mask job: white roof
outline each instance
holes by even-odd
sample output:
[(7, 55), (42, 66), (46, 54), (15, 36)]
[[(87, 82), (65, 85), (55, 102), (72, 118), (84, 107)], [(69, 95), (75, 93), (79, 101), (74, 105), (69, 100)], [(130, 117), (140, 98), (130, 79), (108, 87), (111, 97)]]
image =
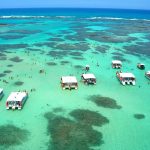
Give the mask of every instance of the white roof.
[(150, 74), (150, 71), (147, 71), (146, 74)]
[(86, 79), (95, 79), (97, 78), (93, 75), (95, 74), (82, 74), (83, 78)]
[(77, 83), (77, 80), (75, 76), (62, 76), (61, 80), (62, 78), (62, 83)]
[(112, 63), (115, 64), (121, 64), (123, 63), (119, 60), (113, 60)]
[(11, 92), (11, 93), (7, 99), (7, 101), (22, 101), (24, 97), (28, 96), (27, 95), (27, 93), (25, 92)]
[(86, 65), (86, 67), (91, 67), (88, 65)]
[(146, 65), (143, 63), (137, 63), (140, 65)]
[(2, 90), (4, 89), (0, 88), (0, 93), (4, 91)]
[(135, 78), (135, 76), (131, 73), (120, 73), (120, 76), (124, 78)]

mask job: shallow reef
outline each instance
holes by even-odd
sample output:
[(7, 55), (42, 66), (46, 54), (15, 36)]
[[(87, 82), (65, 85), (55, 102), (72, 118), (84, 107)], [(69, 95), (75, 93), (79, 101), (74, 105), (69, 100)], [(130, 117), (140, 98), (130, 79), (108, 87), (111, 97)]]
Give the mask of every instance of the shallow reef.
[(88, 98), (87, 99), (92, 101), (93, 102), (98, 106), (100, 106), (106, 108), (117, 109), (121, 109), (122, 107), (121, 106), (117, 104), (116, 100), (113, 99), (108, 97), (104, 97), (100, 95), (91, 95), (93, 96), (88, 96)]
[(100, 114), (100, 113), (93, 111), (89, 110), (77, 109), (75, 111), (74, 109), (71, 113), (70, 111), (70, 115), (76, 119), (76, 120), (82, 124), (90, 125), (91, 126), (93, 125), (98, 126), (102, 126), (110, 122), (109, 121), (106, 117), (105, 117)]
[(60, 61), (61, 66), (62, 65), (69, 64), (71, 62), (67, 61), (63, 60), (65, 61)]
[(81, 56), (77, 56), (79, 57), (75, 56), (70, 58), (73, 58), (71, 59), (80, 60), (84, 60), (85, 58)]
[(19, 145), (26, 141), (27, 141), (29, 134), (29, 132), (27, 130), (23, 129), (20, 128), (13, 125), (2, 125), (4, 126), (0, 126), (0, 146), (9, 147), (16, 145)]
[(46, 46), (47, 47), (54, 48), (57, 44), (57, 42), (46, 42), (48, 41), (44, 42), (35, 43), (34, 46), (41, 47)]
[(62, 58), (68, 55), (70, 53), (67, 51), (58, 51), (52, 50), (48, 52), (47, 55), (55, 58)]
[(10, 70), (6, 70), (2, 73), (8, 73), (6, 74), (13, 72)]
[(14, 84), (18, 86), (20, 86), (24, 84), (24, 82), (20, 81), (16, 81)]
[(54, 62), (47, 62), (46, 64), (49, 66), (56, 66), (58, 64)]
[(97, 46), (95, 49), (96, 51), (101, 53), (105, 53), (109, 50), (109, 46)]
[(123, 57), (124, 56), (119, 55), (115, 55), (111, 57), (115, 60), (119, 60), (124, 62), (128, 60)]
[(24, 60), (22, 59), (17, 56), (15, 57), (11, 58), (8, 60), (15, 62), (22, 62)]
[(122, 47), (126, 50), (127, 55), (128, 54), (135, 55), (135, 56), (142, 55), (150, 56), (150, 50), (149, 52), (150, 43), (148, 42), (141, 42), (135, 45), (127, 46)]
[(8, 67), (13, 67), (13, 65), (11, 64), (9, 65), (6, 66)]
[(20, 39), (26, 37), (25, 35), (1, 35), (0, 38), (4, 40), (11, 40)]
[(6, 57), (6, 54), (5, 54), (1, 52), (0, 53), (0, 57)]
[(0, 51), (11, 50), (11, 49), (14, 50), (24, 48), (26, 48), (30, 45), (26, 44), (1, 44), (0, 47)]
[(55, 113), (59, 112), (63, 112), (65, 110), (61, 107), (56, 107), (58, 108), (54, 108), (53, 111)]
[(79, 42), (81, 43), (69, 44), (71, 43), (60, 44), (55, 47), (56, 49), (68, 51), (66, 50), (76, 50), (85, 51), (89, 49), (89, 48), (88, 44), (84, 42)]
[(64, 39), (56, 37), (52, 37), (54, 38), (49, 38), (48, 41), (49, 41), (62, 42), (64, 41)]
[(145, 115), (143, 114), (134, 114), (134, 118), (139, 119), (144, 119), (145, 117)]
[(0, 56), (0, 61), (8, 60), (7, 59), (7, 57)]
[[(50, 150), (94, 150), (90, 147), (95, 146), (99, 146), (104, 143), (102, 133), (97, 131), (93, 129), (92, 125), (98, 125), (98, 126), (109, 122), (106, 118), (96, 112), (95, 112), (88, 110), (84, 110), (76, 109), (78, 110), (74, 110), (69, 114), (75, 119), (70, 119), (60, 115), (57, 115), (54, 113), (49, 112), (45, 114), (45, 117), (48, 121), (47, 134), (51, 136), (51, 139), (48, 148)], [(84, 118), (82, 121), (83, 116)], [(80, 116), (81, 114), (81, 118)]]
[(10, 33), (21, 34), (26, 34), (24, 35), (34, 34), (42, 32), (42, 30), (22, 30), (18, 29), (20, 30), (10, 30), (6, 33)]
[(75, 65), (74, 67), (77, 69), (83, 69), (83, 66), (81, 65)]

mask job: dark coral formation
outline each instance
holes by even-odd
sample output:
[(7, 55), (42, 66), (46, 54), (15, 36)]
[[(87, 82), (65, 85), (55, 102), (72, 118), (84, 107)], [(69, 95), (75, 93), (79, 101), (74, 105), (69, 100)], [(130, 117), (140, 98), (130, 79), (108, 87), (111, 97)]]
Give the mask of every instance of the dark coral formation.
[(73, 66), (77, 69), (83, 69), (83, 66), (79, 65), (78, 65)]
[[(85, 124), (81, 121), (76, 121), (69, 119), (65, 117), (59, 116), (49, 112), (50, 113), (46, 113), (45, 116), (47, 118), (48, 122), (48, 126), (47, 130), (48, 134), (50, 134), (52, 139), (50, 144), (48, 148), (50, 150), (92, 150), (91, 146), (99, 146), (104, 143), (103, 142), (102, 138), (102, 133), (99, 132), (93, 129), (91, 125), (93, 122), (93, 121), (89, 124)], [(88, 118), (92, 117), (92, 115), (88, 117)], [(74, 112), (70, 113), (73, 114), (73, 113)], [(95, 125), (95, 120), (94, 123)]]
[(109, 121), (108, 119), (97, 112), (88, 110), (77, 109), (73, 111), (69, 114), (73, 117), (79, 122), (83, 124), (90, 125), (90, 126), (94, 125), (97, 126), (101, 126), (110, 122)]
[(14, 83), (15, 85), (20, 86), (24, 84), (24, 82), (20, 81), (18, 81)]
[(125, 49), (127, 54), (135, 55), (136, 56), (143, 55), (150, 56), (150, 49), (149, 51), (150, 43), (148, 42), (141, 42), (136, 45), (126, 46), (124, 46), (124, 50)]
[(96, 51), (101, 53), (105, 53), (109, 50), (109, 46), (105, 45), (101, 45), (103, 46), (97, 46), (95, 49)]
[(48, 55), (55, 58), (57, 57), (58, 58), (62, 58), (68, 55), (70, 53), (67, 51), (61, 51), (51, 50), (53, 51), (49, 51), (47, 55)]
[(126, 59), (122, 56), (118, 55), (114, 55), (112, 58), (115, 60), (119, 60), (125, 62), (123, 61), (127, 61), (127, 59)]
[(58, 64), (54, 62), (48, 62), (47, 65), (50, 66), (56, 66)]
[(13, 65), (11, 64), (9, 65), (6, 66), (8, 67), (13, 67)]
[(86, 58), (79, 56), (78, 57), (76, 56), (74, 57), (72, 57), (72, 59), (79, 60), (84, 60)]
[(11, 50), (11, 49), (14, 50), (23, 48), (27, 48), (28, 46), (28, 44), (1, 44), (0, 47), (0, 51)]
[(76, 50), (85, 51), (89, 49), (89, 47), (87, 43), (81, 42), (80, 43), (70, 44), (68, 43), (56, 45), (55, 48), (61, 50)]
[(117, 109), (121, 109), (122, 107), (121, 106), (117, 104), (116, 100), (113, 99), (108, 97), (104, 97), (99, 95), (91, 95), (93, 96), (89, 96), (88, 99), (89, 100), (93, 101), (97, 106), (100, 106), (106, 108)]
[(24, 60), (22, 59), (17, 56), (9, 59), (14, 62), (22, 62)]
[(42, 43), (35, 43), (34, 46), (41, 47), (46, 46), (47, 47), (54, 48), (57, 43), (58, 42), (44, 42)]
[(7, 76), (6, 75), (5, 73), (0, 73), (0, 78), (3, 77)]
[(26, 141), (28, 137), (29, 133), (27, 130), (19, 128), (13, 125), (2, 125), (4, 126), (0, 126), (0, 146), (9, 147), (16, 145), (19, 145)]
[(59, 62), (61, 63), (61, 65), (69, 64), (71, 62), (67, 61), (64, 60), (64, 61)]
[(26, 37), (25, 35), (1, 35), (0, 38), (4, 40), (8, 40), (19, 39)]
[(54, 108), (53, 111), (55, 113), (59, 112), (63, 112), (65, 110), (61, 107), (56, 107), (58, 108)]
[(42, 32), (42, 30), (11, 30), (6, 33), (9, 33), (20, 34), (31, 35), (29, 34), (34, 34)]
[(9, 70), (5, 70), (4, 73), (11, 73), (13, 71)]
[(139, 119), (144, 119), (145, 117), (145, 115), (143, 114), (134, 114), (134, 118)]
[(7, 57), (2, 57), (4, 56), (1, 57), (0, 55), (0, 61), (8, 60), (7, 59)]
[(62, 42), (64, 41), (64, 39), (56, 37), (52, 37), (54, 38), (49, 38), (48, 41), (49, 41)]

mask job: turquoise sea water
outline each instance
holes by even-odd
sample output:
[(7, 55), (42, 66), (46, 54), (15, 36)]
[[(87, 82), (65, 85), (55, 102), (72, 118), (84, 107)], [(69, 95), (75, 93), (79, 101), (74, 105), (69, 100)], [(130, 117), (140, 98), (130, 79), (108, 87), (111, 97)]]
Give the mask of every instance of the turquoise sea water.
[[(3, 88), (5, 95), (0, 101), (0, 149), (17, 150), (30, 150), (34, 149), (41, 150), (103, 150), (149, 150), (150, 132), (150, 98), (150, 81), (144, 77), (144, 72), (150, 69), (150, 28), (149, 11), (137, 12), (139, 11), (130, 11), (119, 13), (109, 13), (114, 10), (111, 10), (101, 13), (95, 10), (95, 14), (87, 15), (82, 15), (81, 10), (78, 12), (73, 11), (62, 15), (60, 12), (55, 10), (58, 14), (45, 12), (41, 11), (9, 10), (10, 11), (2, 10), (0, 13), (0, 88)], [(29, 97), (22, 110), (5, 110), (5, 103), (10, 91), (27, 90), (29, 93)], [(123, 63), (122, 71), (133, 72), (136, 77), (136, 86), (122, 86), (118, 81), (116, 77), (116, 70), (112, 70), (111, 63), (112, 59), (120, 59)], [(77, 77), (79, 84), (78, 90), (61, 90), (60, 81), (61, 76), (71, 74)], [(83, 72), (82, 68), (87, 64), (91, 66), (90, 72), (95, 74), (98, 83), (94, 86), (87, 86), (82, 83), (80, 77)], [(99, 106), (94, 103), (96, 96), (101, 100), (103, 96), (105, 100), (105, 106)], [(108, 97), (116, 101), (117, 106), (112, 109), (107, 102)], [(145, 71), (136, 68), (138, 62), (145, 63), (146, 67)], [(145, 116), (143, 119), (138, 119), (133, 116), (136, 114), (141, 114)], [(12, 127), (16, 127), (24, 131), (16, 130), (9, 132)], [(44, 73), (39, 72), (44, 69)]]

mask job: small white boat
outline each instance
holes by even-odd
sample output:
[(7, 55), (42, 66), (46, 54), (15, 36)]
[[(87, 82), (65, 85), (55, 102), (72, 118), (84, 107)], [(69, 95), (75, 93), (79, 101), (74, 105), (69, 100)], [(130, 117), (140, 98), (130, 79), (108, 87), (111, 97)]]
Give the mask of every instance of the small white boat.
[(3, 90), (4, 89), (0, 88), (0, 100), (4, 95)]
[(135, 76), (131, 73), (127, 73), (117, 72), (116, 75), (118, 79), (122, 85), (127, 85), (125, 84), (131, 85), (129, 84), (135, 85), (135, 80), (136, 82)]
[(86, 71), (89, 71), (90, 70), (90, 66), (88, 65), (86, 65), (85, 68)]
[(11, 92), (11, 93), (7, 99), (6, 102), (6, 109), (14, 109), (12, 110), (17, 109), (22, 109), (23, 106), (28, 96), (27, 92)]
[(77, 89), (78, 88), (78, 84), (77, 80), (75, 76), (62, 76), (61, 79), (61, 85), (63, 89), (71, 89), (69, 90), (73, 89)]
[(112, 63), (112, 68), (116, 69), (120, 69), (122, 66), (122, 62), (119, 60), (113, 60)]
[(148, 78), (150, 81), (150, 71), (147, 71), (145, 74), (146, 78)]
[(145, 64), (141, 63), (138, 63), (137, 66), (139, 69), (144, 70), (145, 68)]
[(89, 84), (96, 84), (96, 78), (94, 74), (82, 74), (81, 77), (84, 83)]

